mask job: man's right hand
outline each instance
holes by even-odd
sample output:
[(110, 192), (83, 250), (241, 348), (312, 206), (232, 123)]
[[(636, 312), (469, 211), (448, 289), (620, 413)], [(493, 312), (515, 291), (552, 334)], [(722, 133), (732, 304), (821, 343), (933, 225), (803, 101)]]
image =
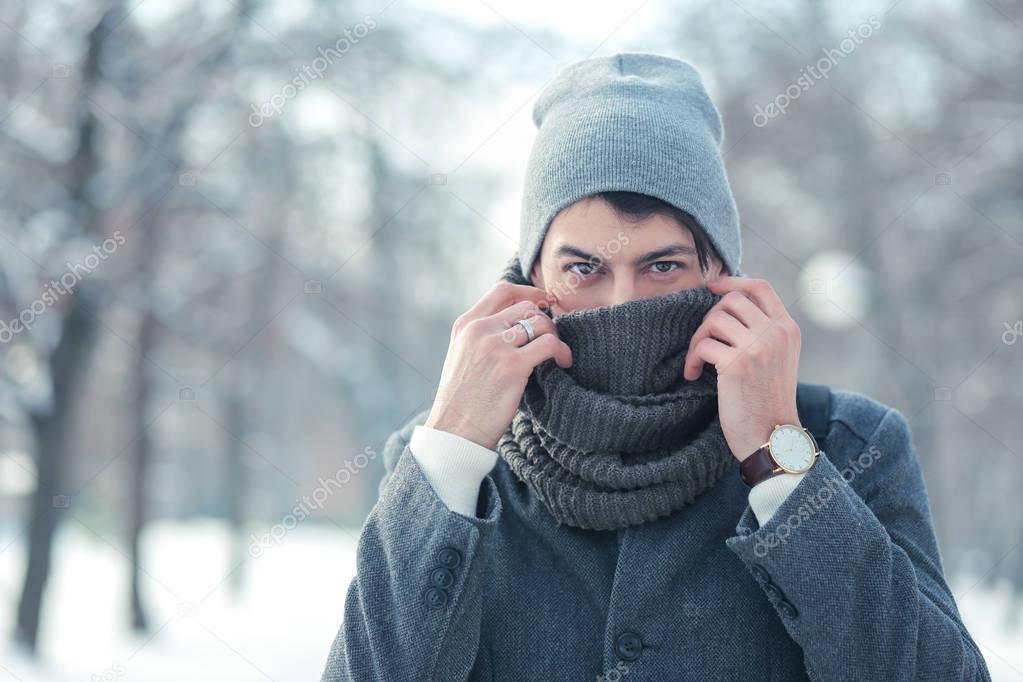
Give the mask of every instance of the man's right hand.
[[(513, 419), (532, 369), (542, 361), (553, 358), (559, 367), (566, 368), (572, 365), (571, 349), (559, 338), (553, 321), (542, 311), (556, 300), (539, 288), (502, 281), (497, 283), (471, 308), (455, 320), (436, 398), (425, 426), (455, 434), (493, 450)], [(527, 318), (535, 329), (535, 339), (529, 343), (525, 330), (516, 322)]]

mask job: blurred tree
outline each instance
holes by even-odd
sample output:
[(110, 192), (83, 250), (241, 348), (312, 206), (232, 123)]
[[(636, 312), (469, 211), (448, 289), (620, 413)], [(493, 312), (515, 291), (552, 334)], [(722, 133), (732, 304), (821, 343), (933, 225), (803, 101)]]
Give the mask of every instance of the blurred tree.
[[(1004, 512), (1023, 480), (1018, 397), (1019, 358), (1007, 353), (1000, 335), (1008, 321), (1018, 319), (1023, 277), (1023, 232), (1019, 218), (1019, 180), (1023, 154), (1019, 131), (1023, 93), (1012, 66), (1023, 51), (1023, 6), (944, 6), (935, 12), (919, 13), (905, 3), (850, 7), (801, 0), (759, 9), (745, 4), (703, 5), (679, 13), (669, 45), (681, 45), (717, 88), (726, 130), (726, 158), (743, 220), (746, 269), (754, 276), (770, 278), (803, 328), (802, 374), (867, 394), (897, 407), (906, 414), (928, 483), (947, 572), (1010, 579), (1018, 596), (1023, 588), (1023, 552), (1016, 541), (1023, 533), (1023, 520)], [(821, 327), (806, 312), (822, 298), (806, 291), (805, 273), (816, 255), (831, 249), (836, 255), (825, 300), (842, 324)], [(850, 286), (861, 269), (868, 273), (867, 309), (845, 310), (834, 292)], [(786, 101), (789, 107), (779, 116), (756, 118), (770, 102)]]
[[(56, 341), (47, 355), (52, 399), (48, 405), (37, 405), (28, 409), (36, 441), (37, 488), (32, 497), (28, 538), (28, 558), (16, 622), (16, 639), (31, 651), (35, 651), (39, 630), (41, 605), (50, 569), (54, 534), (64, 509), (70, 504), (68, 471), (76, 445), (73, 435), (74, 409), (81, 383), (87, 371), (98, 332), (100, 313), (106, 297), (91, 282), (78, 282), (74, 295), (64, 298), (64, 314)], [(76, 102), (76, 150), (63, 169), (68, 200), (71, 204), (75, 223), (83, 236), (99, 242), (104, 235), (101, 208), (96, 205), (89, 186), (99, 174), (97, 130), (99, 126), (91, 98), (102, 82), (100, 63), (112, 29), (123, 13), (119, 4), (107, 9), (89, 34), (81, 72), (81, 86)]]

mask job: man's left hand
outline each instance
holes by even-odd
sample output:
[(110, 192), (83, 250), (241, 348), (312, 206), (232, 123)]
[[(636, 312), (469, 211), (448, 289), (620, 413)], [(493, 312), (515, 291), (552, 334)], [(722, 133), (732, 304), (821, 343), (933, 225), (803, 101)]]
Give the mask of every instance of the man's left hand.
[(799, 424), (796, 404), (796, 390), (801, 339), (800, 329), (768, 281), (744, 277), (724, 276), (707, 283), (709, 289), (723, 297), (707, 314), (691, 340), (684, 365), (684, 378), (691, 381), (699, 377), (705, 362), (713, 364), (717, 372), (719, 417), (726, 440), (733, 455), (741, 462), (767, 441), (776, 424)]

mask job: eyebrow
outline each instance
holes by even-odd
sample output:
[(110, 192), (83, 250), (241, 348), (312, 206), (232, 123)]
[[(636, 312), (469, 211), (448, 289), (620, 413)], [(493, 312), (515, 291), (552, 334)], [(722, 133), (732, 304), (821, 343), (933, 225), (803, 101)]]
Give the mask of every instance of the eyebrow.
[[(657, 260), (661, 258), (678, 255), (696, 255), (696, 248), (683, 244), (676, 244), (645, 253), (634, 259), (633, 264), (638, 265)], [(602, 262), (603, 259), (588, 253), (581, 248), (568, 244), (562, 244), (555, 251), (554, 256), (559, 257), (577, 257), (589, 261)]]

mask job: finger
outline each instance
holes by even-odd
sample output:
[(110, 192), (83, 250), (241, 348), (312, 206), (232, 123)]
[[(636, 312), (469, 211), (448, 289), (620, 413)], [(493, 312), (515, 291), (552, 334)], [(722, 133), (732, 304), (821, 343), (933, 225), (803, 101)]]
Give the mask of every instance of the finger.
[[(517, 321), (508, 328), (501, 332), (502, 339), (508, 343), (517, 347), (524, 345), (529, 342), (529, 338), (523, 326)], [(543, 334), (550, 333), (557, 336), (556, 329), (553, 321), (545, 315), (539, 314), (529, 317), (517, 319), (526, 319), (532, 325), (534, 332), (534, 340)]]
[[(688, 348), (687, 359), (684, 365), (684, 376), (688, 376), (687, 370), (692, 366), (688, 358), (692, 356), (692, 363), (698, 363), (697, 356), (691, 354), (704, 338), (717, 338), (721, 341), (737, 347), (746, 338), (744, 332), (747, 328), (728, 311), (722, 307), (724, 298), (712, 307), (692, 336)], [(694, 376), (698, 376), (698, 372), (702, 369), (702, 362), (696, 366)], [(752, 302), (746, 301), (754, 307)]]
[(739, 295), (723, 297), (716, 305), (717, 308), (725, 310), (750, 330), (757, 330), (770, 323), (770, 318), (755, 302), (740, 293)]
[(520, 320), (537, 314), (546, 316), (542, 307), (534, 301), (519, 301), (492, 315), (488, 319), (493, 320), (495, 328), (503, 330), (512, 326)]
[(519, 301), (530, 301), (537, 304), (549, 305), (554, 297), (543, 290), (534, 286), (513, 284), (505, 281), (497, 282), (483, 297), (465, 313), (471, 320), (492, 315)]
[(686, 380), (692, 381), (696, 379), (702, 374), (704, 365), (709, 362), (717, 367), (727, 365), (738, 351), (731, 347), (713, 338), (703, 338), (701, 343), (695, 346), (688, 352), (684, 363), (683, 376)]
[(716, 308), (708, 314), (690, 341), (690, 347), (694, 347), (704, 338), (711, 337), (737, 348), (747, 339), (751, 331), (728, 311), (722, 308)]
[(714, 293), (723, 294), (729, 291), (738, 291), (746, 296), (751, 300), (770, 318), (776, 318), (785, 314), (786, 309), (783, 303), (768, 280), (733, 276), (724, 276), (708, 282), (708, 286)]
[(547, 359), (553, 358), (559, 367), (566, 368), (572, 365), (572, 355), (570, 347), (555, 335), (547, 333), (539, 336), (533, 341), (525, 344), (515, 352), (520, 354), (530, 367), (534, 367)]
[[(487, 318), (488, 325), (507, 342), (515, 342), (518, 346), (528, 340), (524, 329), (518, 322), (524, 319), (532, 321), (536, 335), (552, 330), (553, 322), (534, 301), (521, 301)], [(546, 320), (550, 324), (544, 324), (542, 320)]]

